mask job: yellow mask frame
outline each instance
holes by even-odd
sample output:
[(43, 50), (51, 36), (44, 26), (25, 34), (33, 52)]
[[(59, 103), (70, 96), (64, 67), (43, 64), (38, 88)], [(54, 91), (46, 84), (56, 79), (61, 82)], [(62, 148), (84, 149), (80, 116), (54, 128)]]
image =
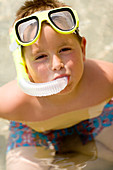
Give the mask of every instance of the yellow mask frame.
[[(41, 29), (41, 25), (43, 21), (47, 21), (51, 26), (54, 30), (61, 34), (70, 34), (74, 32), (74, 31), (78, 29), (79, 25), (79, 19), (76, 11), (69, 7), (62, 7), (53, 9), (49, 10), (41, 11), (36, 12), (29, 16), (23, 18), (17, 21), (16, 22), (14, 25), (15, 38), (16, 38), (17, 43), (23, 46), (27, 46), (31, 45), (35, 42), (36, 42), (39, 37)], [(33, 25), (33, 19), (37, 26), (37, 27), (35, 36), (30, 40), (27, 42), (21, 39), (24, 39), (22, 38), (21, 37), (21, 33), (19, 32), (24, 32), (26, 26), (27, 28), (29, 25)], [(55, 17), (62, 17), (63, 21), (65, 19), (66, 21), (64, 22), (70, 22), (70, 28), (68, 25), (68, 28), (61, 28), (56, 24)], [(22, 34), (23, 36), (23, 33)]]

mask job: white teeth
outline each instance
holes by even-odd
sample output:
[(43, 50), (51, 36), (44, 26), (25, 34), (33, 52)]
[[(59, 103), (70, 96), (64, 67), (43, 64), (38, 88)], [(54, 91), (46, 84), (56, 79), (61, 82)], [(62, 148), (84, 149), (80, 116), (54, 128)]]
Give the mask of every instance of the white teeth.
[(33, 83), (29, 81), (24, 78), (23, 78), (19, 80), (19, 84), (23, 91), (27, 94), (34, 96), (39, 96), (39, 97), (43, 96), (47, 96), (59, 93), (61, 91), (67, 86), (68, 81), (67, 77), (63, 77), (46, 83)]

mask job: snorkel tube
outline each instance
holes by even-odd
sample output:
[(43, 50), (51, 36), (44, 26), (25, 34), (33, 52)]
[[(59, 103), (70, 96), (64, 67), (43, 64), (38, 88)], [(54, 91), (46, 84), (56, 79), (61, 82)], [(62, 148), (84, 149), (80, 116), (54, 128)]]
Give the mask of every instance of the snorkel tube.
[(17, 81), (20, 87), (24, 92), (25, 93), (32, 96), (39, 96), (39, 97), (43, 96), (47, 96), (59, 93), (61, 91), (67, 86), (67, 77), (60, 78), (46, 83), (35, 83), (31, 82), (26, 71), (25, 64), (24, 60), (22, 56), (22, 49), (21, 45), (17, 44), (16, 40), (15, 39), (14, 29), (12, 29), (10, 33), (10, 37), (11, 41), (10, 50), (12, 52), (17, 73)]

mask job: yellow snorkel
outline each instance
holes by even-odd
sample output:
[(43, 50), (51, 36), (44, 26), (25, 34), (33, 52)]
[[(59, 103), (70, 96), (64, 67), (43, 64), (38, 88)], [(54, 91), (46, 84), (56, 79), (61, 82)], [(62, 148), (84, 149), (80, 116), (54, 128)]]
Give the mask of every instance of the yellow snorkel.
[(67, 79), (66, 77), (55, 80), (50, 82), (44, 83), (34, 83), (30, 81), (28, 75), (26, 71), (24, 60), (22, 56), (21, 45), (18, 45), (15, 39), (15, 36), (13, 28), (12, 31), (10, 33), (11, 43), (10, 47), (10, 51), (12, 51), (13, 59), (14, 57), (14, 62), (16, 67), (17, 75), (17, 81), (21, 89), (27, 94), (33, 96), (47, 96), (59, 93), (61, 91), (67, 86)]

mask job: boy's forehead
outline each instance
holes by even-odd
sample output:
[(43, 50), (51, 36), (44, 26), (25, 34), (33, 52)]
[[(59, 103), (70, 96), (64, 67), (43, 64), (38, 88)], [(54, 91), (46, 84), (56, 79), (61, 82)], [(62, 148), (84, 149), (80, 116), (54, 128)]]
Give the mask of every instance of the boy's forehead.
[(56, 45), (54, 46), (59, 47), (65, 45), (73, 44), (74, 41), (73, 40), (77, 39), (76, 36), (77, 35), (71, 34), (66, 34), (68, 35), (61, 34), (55, 31), (50, 25), (43, 23), (42, 30), (41, 34), (40, 35), (39, 39), (37, 39), (37, 41), (33, 44), (37, 44), (38, 48), (43, 48), (44, 44), (46, 48), (46, 42), (49, 46), (52, 45)]

